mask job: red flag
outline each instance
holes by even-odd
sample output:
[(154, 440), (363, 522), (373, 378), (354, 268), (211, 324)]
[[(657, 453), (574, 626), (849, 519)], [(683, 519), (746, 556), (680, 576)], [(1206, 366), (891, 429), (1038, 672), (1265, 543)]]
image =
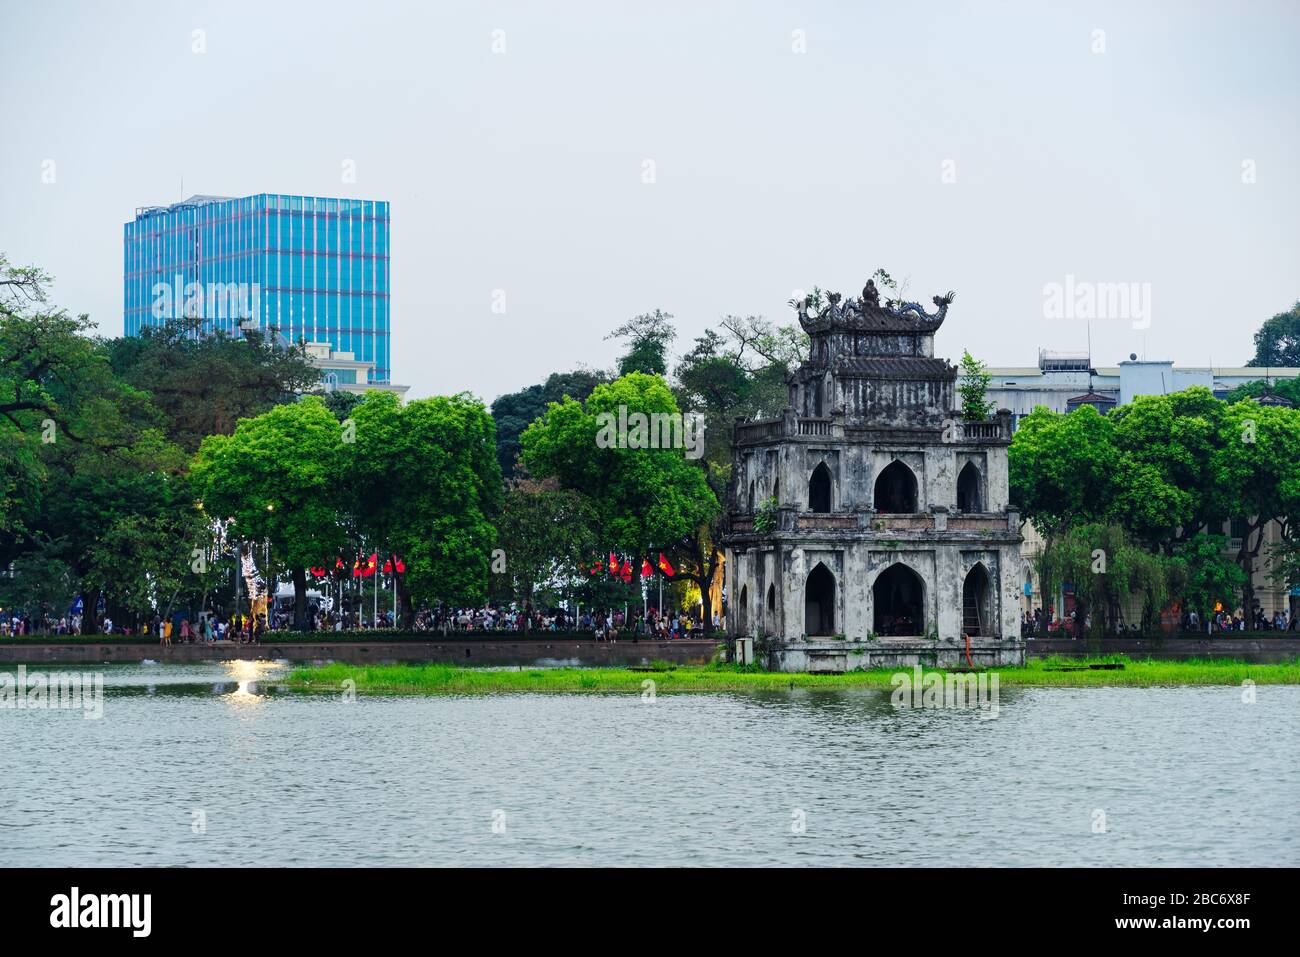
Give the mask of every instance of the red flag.
[(396, 562), (396, 570), (398, 574), (402, 574), (405, 572), (406, 568), (404, 561), (398, 558)]
[(391, 574), (393, 571), (393, 564), (391, 558), (386, 560), (384, 564), (382, 569), (385, 574)]
[(336, 562), (335, 569), (343, 569), (345, 566), (343, 561), (341, 557), (337, 557)]
[(615, 555), (612, 551), (609, 556), (608, 565), (610, 575), (611, 574), (617, 574), (619, 570), (619, 565)]
[(653, 569), (648, 559), (643, 559), (643, 562), (641, 570), (641, 577), (645, 578), (653, 575)]
[(661, 552), (659, 556), (658, 565), (659, 568), (666, 576), (671, 577), (675, 574), (673, 568), (663, 553)]
[(625, 560), (621, 570), (621, 574), (620, 576), (625, 583), (631, 581), (633, 574), (633, 570), (630, 561)]
[(327, 573), (326, 569), (322, 567), (313, 567), (309, 570), (312, 576), (318, 578), (324, 577)]

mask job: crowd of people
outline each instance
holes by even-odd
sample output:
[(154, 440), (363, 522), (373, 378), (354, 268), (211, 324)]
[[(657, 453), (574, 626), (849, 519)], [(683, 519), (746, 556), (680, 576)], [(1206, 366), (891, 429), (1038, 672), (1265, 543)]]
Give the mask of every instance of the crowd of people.
[[(1195, 611), (1184, 611), (1179, 620), (1180, 630), (1185, 633), (1203, 633), (1209, 635), (1248, 631), (1300, 631), (1300, 613), (1278, 610), (1271, 617), (1258, 607), (1249, 618), (1241, 607), (1232, 612), (1222, 609), (1203, 617)], [(1046, 614), (1042, 608), (1036, 608), (1032, 614), (1022, 613), (1021, 635), (1028, 639), (1052, 637), (1075, 637), (1081, 629), (1086, 632), (1092, 628), (1092, 614), (1085, 614), (1081, 623), (1078, 618), (1077, 611), (1072, 609), (1064, 618), (1054, 618), (1050, 607)], [(1138, 623), (1130, 623), (1125, 630), (1132, 632), (1139, 632)]]

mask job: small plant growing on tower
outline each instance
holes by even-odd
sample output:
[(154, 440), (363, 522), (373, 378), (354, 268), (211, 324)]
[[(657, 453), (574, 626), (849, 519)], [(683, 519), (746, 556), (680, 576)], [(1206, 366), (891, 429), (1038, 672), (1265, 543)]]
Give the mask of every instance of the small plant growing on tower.
[(987, 397), (987, 392), (991, 379), (985, 363), (975, 358), (965, 349), (961, 361), (961, 380), (958, 388), (961, 398), (963, 419), (967, 421), (984, 421), (992, 415), (993, 408)]
[(754, 531), (764, 534), (771, 532), (776, 528), (779, 505), (777, 498), (773, 496), (764, 502), (760, 507), (754, 519)]

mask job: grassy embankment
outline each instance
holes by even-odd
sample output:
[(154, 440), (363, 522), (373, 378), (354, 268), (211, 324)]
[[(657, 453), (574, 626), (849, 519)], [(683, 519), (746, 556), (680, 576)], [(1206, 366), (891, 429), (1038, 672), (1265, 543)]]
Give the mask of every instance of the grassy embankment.
[[(659, 694), (750, 690), (891, 688), (891, 677), (902, 669), (884, 669), (837, 674), (785, 674), (731, 666), (659, 666), (653, 669), (603, 668), (500, 669), (464, 668), (441, 664), (364, 666), (338, 663), (294, 669), (285, 682), (299, 690), (336, 691), (350, 678), (359, 692), (394, 694), (483, 694), (492, 693), (641, 692), (645, 679), (652, 679)], [(1258, 684), (1300, 684), (1300, 659), (1278, 664), (1254, 664), (1231, 660), (1131, 660), (1121, 655), (1087, 659), (1048, 658), (1031, 660), (1026, 666), (989, 669), (1003, 687), (1168, 687), (1202, 685), (1238, 685), (1247, 678)], [(1090, 668), (1094, 664), (1122, 664), (1120, 669)]]

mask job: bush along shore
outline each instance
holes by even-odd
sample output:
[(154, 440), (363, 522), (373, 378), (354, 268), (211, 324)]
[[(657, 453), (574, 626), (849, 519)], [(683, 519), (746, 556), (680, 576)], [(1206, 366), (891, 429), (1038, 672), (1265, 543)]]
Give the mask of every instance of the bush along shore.
[[(649, 679), (657, 693), (685, 693), (759, 690), (891, 688), (900, 668), (834, 674), (794, 674), (764, 671), (752, 665), (673, 666), (662, 662), (645, 668), (466, 668), (437, 664), (359, 666), (337, 663), (294, 669), (282, 683), (295, 690), (331, 692), (354, 688), (359, 693), (390, 694), (437, 694), (645, 692)], [(1079, 688), (1096, 687), (1163, 687), (1256, 684), (1300, 684), (1300, 658), (1284, 663), (1255, 664), (1226, 659), (1174, 661), (1129, 659), (1123, 656), (1082, 659), (1053, 657), (1033, 660), (1025, 666), (987, 669), (1005, 687)], [(925, 668), (925, 672), (947, 673), (942, 669)]]

